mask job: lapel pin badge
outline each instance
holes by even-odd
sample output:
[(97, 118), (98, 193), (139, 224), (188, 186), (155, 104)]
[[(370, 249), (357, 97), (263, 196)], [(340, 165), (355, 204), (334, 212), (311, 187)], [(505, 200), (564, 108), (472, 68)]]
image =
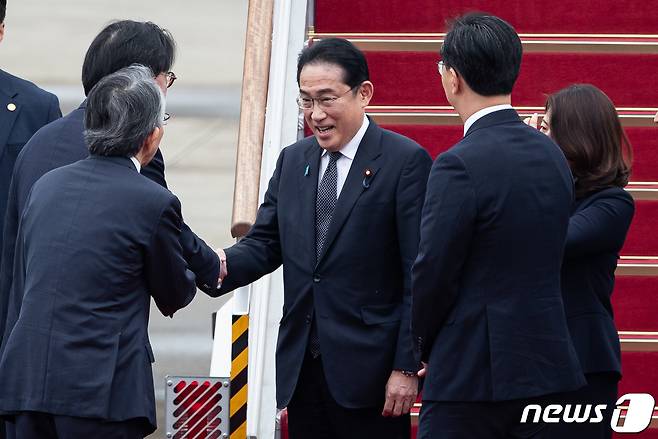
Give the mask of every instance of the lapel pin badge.
[(364, 177), (362, 183), (363, 188), (367, 189), (368, 188), (370, 187), (370, 181), (373, 175), (373, 172), (368, 168), (366, 168), (364, 172)]
[(307, 164), (304, 172), (304, 176), (308, 176), (309, 174), (310, 165), (308, 164)]
[(7, 106), (7, 110), (11, 111), (12, 112), (16, 110), (17, 108), (15, 104), (13, 103), (9, 103)]

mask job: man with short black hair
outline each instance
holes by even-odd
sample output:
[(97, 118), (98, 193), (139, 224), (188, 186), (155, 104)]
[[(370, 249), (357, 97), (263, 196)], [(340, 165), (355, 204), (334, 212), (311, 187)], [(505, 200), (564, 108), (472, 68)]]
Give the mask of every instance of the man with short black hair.
[(33, 185), (21, 219), (16, 250), (16, 277), (12, 286), (24, 296), (19, 319), (5, 338), (0, 363), (0, 412), (14, 416), (16, 437), (20, 439), (90, 438), (99, 439), (137, 439), (149, 434), (156, 429), (155, 404), (151, 364), (154, 360), (148, 336), (148, 322), (151, 296), (162, 314), (169, 316), (189, 303), (196, 293), (195, 276), (187, 267), (180, 241), (182, 223), (179, 200), (169, 190), (138, 174), (156, 153), (164, 132), (164, 97), (148, 67), (132, 66), (100, 79), (90, 92), (85, 115), (85, 138), (91, 154), (87, 159), (48, 172)]
[(228, 273), (219, 292), (224, 293), (254, 281), (284, 264), (284, 309), (279, 331), (276, 359), (277, 406), (288, 407), (290, 439), (354, 438), (407, 439), (410, 433), (409, 411), (416, 399), (418, 360), (414, 357), (410, 326), (410, 269), (417, 252), (420, 211), (431, 160), (427, 152), (410, 139), (380, 128), (364, 114), (375, 89), (370, 81), (365, 55), (347, 40), (331, 38), (318, 41), (301, 52), (298, 62), (299, 106), (313, 135), (283, 149), (253, 227), (241, 241), (226, 250)]
[[(38, 129), (61, 116), (58, 100), (56, 96), (41, 89), (32, 83), (0, 70), (0, 248), (2, 248), (2, 233), (10, 183), (16, 159), (25, 144)], [(0, 41), (3, 41), (5, 30), (6, 0), (0, 0)], [(0, 252), (0, 262), (3, 257)]]
[(419, 439), (496, 438), (538, 438), (544, 425), (520, 423), (524, 407), (530, 403), (546, 404), (546, 395), (577, 389), (585, 383), (569, 334), (561, 298), (560, 279), (562, 256), (574, 194), (571, 173), (561, 150), (546, 136), (525, 125), (511, 106), (511, 93), (521, 65), (522, 43), (512, 27), (498, 17), (473, 13), (456, 19), (444, 40), (438, 69), (446, 96), (464, 122), (464, 138), (435, 161), (430, 174), (422, 216), (419, 253), (412, 270), (413, 311), (412, 328), (424, 367), (423, 405), (420, 418)]
[[(85, 158), (89, 153), (83, 137), (86, 100), (78, 109), (39, 130), (25, 147), (17, 160), (10, 192), (0, 270), (0, 340), (3, 332), (7, 336), (19, 314), (21, 303), (20, 290), (12, 288), (14, 272), (14, 251), (20, 216), (32, 186), (42, 175), (51, 170)], [(105, 76), (137, 62), (150, 68), (157, 84), (165, 94), (175, 79), (175, 75), (169, 71), (174, 60), (175, 44), (170, 33), (153, 23), (125, 20), (112, 23), (102, 30), (90, 45), (84, 60), (82, 71), (82, 80), (86, 94)], [(220, 272), (219, 256), (183, 222), (180, 236), (185, 258), (196, 277), (198, 287), (205, 291), (214, 290), (217, 285)], [(152, 161), (141, 168), (141, 174), (166, 188), (164, 158), (158, 148)]]

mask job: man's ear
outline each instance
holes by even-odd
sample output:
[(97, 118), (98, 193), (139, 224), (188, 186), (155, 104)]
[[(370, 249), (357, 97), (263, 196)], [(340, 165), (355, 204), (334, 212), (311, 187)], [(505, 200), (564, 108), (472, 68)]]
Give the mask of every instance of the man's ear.
[(374, 87), (371, 81), (364, 81), (360, 86), (358, 92), (358, 96), (361, 102), (361, 106), (364, 108), (369, 105), (369, 103), (373, 96), (374, 92)]
[(453, 68), (449, 68), (447, 72), (449, 76), (449, 84), (452, 95), (455, 95), (463, 91), (463, 85), (462, 83), (463, 79)]
[(164, 131), (162, 127), (156, 127), (147, 137), (144, 141), (141, 148), (136, 155), (136, 157), (140, 162), (144, 166), (148, 164), (156, 153), (163, 135)]
[(5, 31), (5, 23), (3, 22), (1, 23), (0, 24), (0, 43), (3, 40)]
[(159, 147), (160, 142), (164, 133), (163, 128), (161, 127), (156, 127), (149, 135), (145, 141), (145, 147), (147, 152), (151, 155), (155, 154), (155, 153)]

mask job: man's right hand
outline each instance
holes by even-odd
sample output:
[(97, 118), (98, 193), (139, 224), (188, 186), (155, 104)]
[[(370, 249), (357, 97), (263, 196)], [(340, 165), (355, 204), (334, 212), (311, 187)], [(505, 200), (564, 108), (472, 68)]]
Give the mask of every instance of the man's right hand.
[(227, 261), (226, 263), (227, 258), (225, 253), (223, 249), (219, 247), (216, 251), (220, 261), (220, 269), (218, 283), (220, 285), (225, 277), (228, 275), (227, 266)]

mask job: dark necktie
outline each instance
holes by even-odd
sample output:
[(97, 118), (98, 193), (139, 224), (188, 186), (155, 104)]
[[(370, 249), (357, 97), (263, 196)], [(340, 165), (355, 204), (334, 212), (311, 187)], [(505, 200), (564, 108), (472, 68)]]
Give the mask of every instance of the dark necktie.
[[(316, 202), (316, 261), (319, 261), (331, 222), (337, 199), (337, 167), (336, 162), (343, 155), (339, 152), (329, 152), (329, 163), (318, 187)], [(314, 359), (320, 355), (320, 346), (316, 320), (313, 319), (309, 341), (309, 350)]]
[(331, 152), (329, 155), (329, 163), (318, 187), (316, 203), (316, 261), (318, 261), (322, 252), (324, 243), (330, 226), (334, 210), (337, 200), (337, 160), (343, 155), (339, 152)]

